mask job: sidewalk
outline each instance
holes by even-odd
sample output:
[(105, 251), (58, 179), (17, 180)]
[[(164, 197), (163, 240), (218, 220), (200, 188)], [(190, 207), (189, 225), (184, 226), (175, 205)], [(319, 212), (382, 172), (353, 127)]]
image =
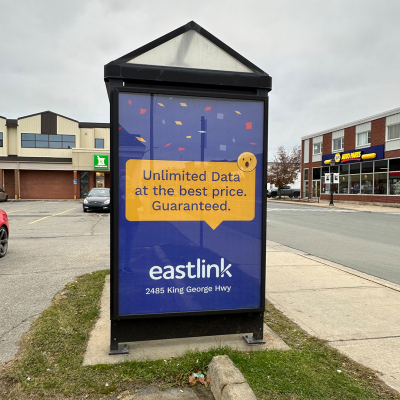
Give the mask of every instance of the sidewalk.
[[(293, 321), (310, 334), (327, 341), (329, 345), (361, 364), (379, 372), (383, 381), (394, 389), (400, 392), (400, 286), (288, 247), (271, 241), (267, 241), (267, 263), (266, 298)], [(362, 210), (358, 207), (358, 211), (366, 211), (375, 206), (370, 206)], [(392, 208), (380, 207), (389, 213)]]
[(338, 201), (334, 200), (334, 206), (329, 205), (330, 201), (328, 200), (312, 201), (308, 202), (301, 199), (294, 199), (290, 200), (289, 198), (275, 199), (270, 198), (267, 200), (267, 204), (272, 204), (276, 205), (281, 203), (295, 205), (299, 205), (319, 207), (352, 210), (368, 212), (398, 213), (400, 213), (400, 204), (393, 203), (395, 204), (387, 203), (389, 204), (374, 203), (352, 202)]

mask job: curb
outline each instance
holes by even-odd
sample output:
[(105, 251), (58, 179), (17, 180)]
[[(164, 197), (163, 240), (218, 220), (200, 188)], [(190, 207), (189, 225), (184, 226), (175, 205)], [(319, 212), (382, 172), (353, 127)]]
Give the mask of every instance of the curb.
[(211, 390), (214, 396), (215, 400), (257, 400), (257, 399), (240, 370), (236, 367), (227, 355), (214, 356), (209, 365), (208, 374), (207, 376), (211, 379)]

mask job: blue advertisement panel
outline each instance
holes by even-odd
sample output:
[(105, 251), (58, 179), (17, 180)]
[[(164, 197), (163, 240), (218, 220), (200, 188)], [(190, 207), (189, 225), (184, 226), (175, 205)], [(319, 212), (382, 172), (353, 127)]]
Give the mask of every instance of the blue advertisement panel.
[(263, 225), (262, 217), (264, 102), (260, 101), (122, 92), (118, 99), (118, 202), (118, 312), (120, 316), (226, 310), (255, 309), (261, 307), (262, 245), (261, 241)]

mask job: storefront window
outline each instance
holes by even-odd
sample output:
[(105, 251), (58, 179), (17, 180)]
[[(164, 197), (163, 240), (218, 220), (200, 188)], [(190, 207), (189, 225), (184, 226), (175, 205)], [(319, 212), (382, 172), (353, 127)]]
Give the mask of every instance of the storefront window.
[(304, 180), (308, 180), (309, 178), (309, 171), (308, 169), (304, 169)]
[(338, 173), (339, 171), (339, 166), (333, 166), (331, 167), (330, 168), (330, 172), (333, 173)]
[(373, 163), (372, 161), (370, 162), (365, 162), (361, 163), (362, 171), (362, 173), (373, 173)]
[(400, 159), (390, 159), (389, 162), (389, 171), (400, 171)]
[(362, 174), (361, 177), (361, 194), (373, 194), (373, 174)]
[(307, 180), (308, 181), (304, 181), (304, 197), (308, 198), (309, 196), (309, 181)]
[(374, 194), (382, 194), (386, 195), (387, 193), (387, 173), (375, 173), (374, 178)]
[(313, 168), (313, 180), (317, 180), (321, 178), (321, 168)]
[(349, 165), (347, 164), (343, 164), (345, 165), (341, 165), (340, 168), (340, 175), (347, 175), (349, 172)]
[(348, 175), (341, 175), (339, 178), (339, 193), (342, 194), (348, 194), (348, 185), (349, 179)]
[(324, 174), (322, 174), (321, 181), (321, 194), (327, 193), (326, 192), (326, 187), (325, 178)]
[(388, 192), (392, 195), (400, 195), (400, 176), (396, 175), (392, 176), (389, 175), (389, 180), (390, 192)]
[(349, 178), (349, 184), (350, 194), (360, 194), (360, 176), (358, 175), (350, 175)]
[(360, 163), (353, 163), (355, 164), (350, 164), (350, 174), (353, 174), (360, 173)]
[(378, 160), (380, 161), (375, 161), (375, 172), (387, 172), (388, 168), (388, 160)]
[(319, 180), (317, 181), (313, 181), (312, 196), (313, 197), (320, 197), (320, 182)]

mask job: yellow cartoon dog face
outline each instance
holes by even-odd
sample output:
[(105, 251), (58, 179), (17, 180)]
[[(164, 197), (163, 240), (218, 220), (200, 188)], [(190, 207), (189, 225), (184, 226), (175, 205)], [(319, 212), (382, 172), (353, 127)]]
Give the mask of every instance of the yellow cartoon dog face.
[(249, 172), (254, 170), (257, 164), (257, 160), (254, 154), (249, 152), (244, 152), (238, 157), (238, 161), (237, 161), (239, 169), (245, 172)]

